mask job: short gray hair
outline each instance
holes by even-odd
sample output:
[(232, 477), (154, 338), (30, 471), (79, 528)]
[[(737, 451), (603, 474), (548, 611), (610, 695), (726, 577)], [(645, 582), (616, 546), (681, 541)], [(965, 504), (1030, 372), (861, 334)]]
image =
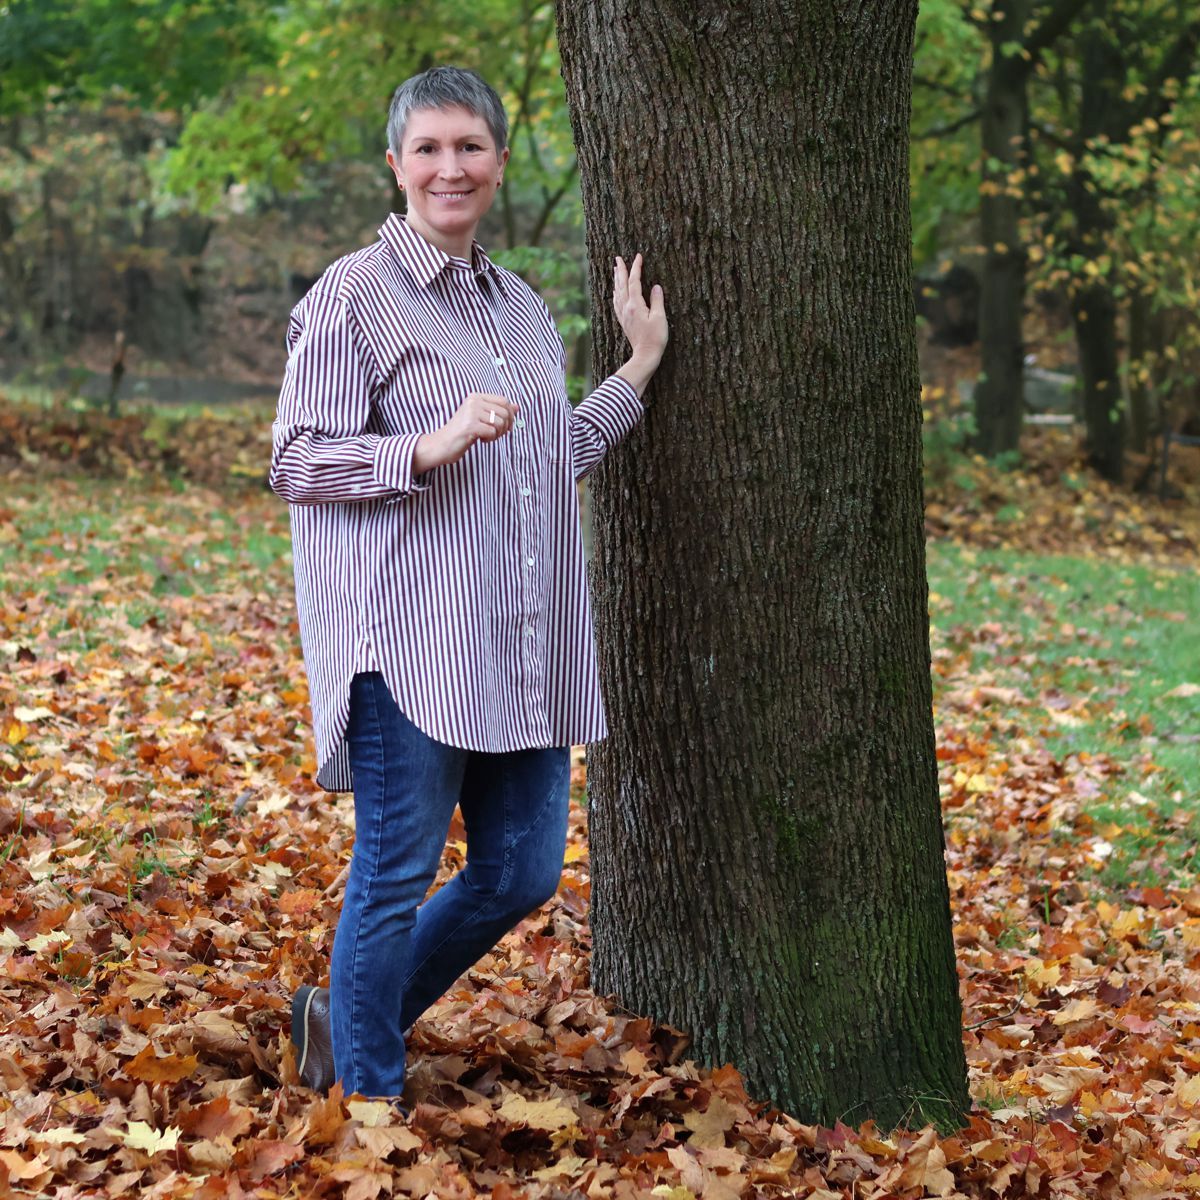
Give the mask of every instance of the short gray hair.
[(418, 110), (442, 110), (454, 107), (460, 107), (485, 120), (499, 152), (507, 146), (508, 122), (500, 97), (482, 77), (472, 70), (450, 66), (436, 66), (409, 78), (397, 87), (390, 102), (387, 129), (389, 147), (396, 158), (400, 156), (405, 128), (410, 114)]

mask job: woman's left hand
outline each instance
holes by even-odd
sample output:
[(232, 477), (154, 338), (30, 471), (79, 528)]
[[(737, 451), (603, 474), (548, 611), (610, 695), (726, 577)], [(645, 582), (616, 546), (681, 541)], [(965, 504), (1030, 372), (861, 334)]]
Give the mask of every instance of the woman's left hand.
[(644, 300), (641, 277), (643, 257), (639, 251), (628, 269), (620, 256), (616, 256), (614, 270), (613, 303), (616, 316), (632, 348), (632, 359), (651, 373), (658, 366), (668, 341), (668, 326), (664, 305), (663, 288), (656, 283), (652, 288), (649, 306)]

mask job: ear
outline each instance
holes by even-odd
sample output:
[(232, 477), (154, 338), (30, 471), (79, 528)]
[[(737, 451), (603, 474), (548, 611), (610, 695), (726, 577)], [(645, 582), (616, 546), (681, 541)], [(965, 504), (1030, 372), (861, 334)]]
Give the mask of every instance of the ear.
[(504, 168), (509, 158), (510, 151), (507, 145), (498, 156), (499, 169), (498, 176), (498, 181), (502, 181), (503, 177)]
[(395, 177), (397, 184), (402, 187), (404, 182), (401, 168), (390, 147), (386, 152), (386, 160), (388, 165)]

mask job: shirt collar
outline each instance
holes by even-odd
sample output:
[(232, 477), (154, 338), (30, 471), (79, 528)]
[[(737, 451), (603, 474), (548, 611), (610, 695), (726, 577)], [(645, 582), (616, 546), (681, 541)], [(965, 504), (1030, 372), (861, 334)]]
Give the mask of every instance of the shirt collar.
[[(422, 287), (427, 287), (442, 270), (465, 270), (462, 260), (453, 258), (426, 240), (409, 225), (400, 214), (392, 212), (379, 231), (380, 236)], [(505, 286), (500, 271), (489, 258), (478, 241), (472, 241), (471, 268), (476, 276), (486, 275), (504, 292)]]

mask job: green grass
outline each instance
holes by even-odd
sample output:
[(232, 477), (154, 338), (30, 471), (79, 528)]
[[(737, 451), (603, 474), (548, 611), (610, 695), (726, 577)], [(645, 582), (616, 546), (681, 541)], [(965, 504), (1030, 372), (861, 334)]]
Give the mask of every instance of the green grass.
[[(265, 412), (269, 424), (272, 409), (265, 409), (262, 400), (175, 401), (160, 401), (148, 392), (131, 394), (126, 387), (118, 395), (117, 416), (142, 414), (165, 430), (192, 419), (217, 415), (232, 422), (261, 421)], [(107, 397), (86, 397), (78, 394), (78, 390), (66, 385), (53, 386), (34, 380), (14, 380), (0, 383), (0, 396), (11, 402), (44, 410), (107, 414), (108, 408)], [(264, 394), (272, 390), (264, 387)], [(153, 377), (147, 381), (153, 386)]]
[(1060, 761), (1078, 752), (1107, 753), (1125, 768), (1087, 808), (1114, 851), (1099, 874), (1103, 883), (1114, 888), (1171, 882), (1193, 875), (1198, 864), (1188, 825), (1200, 805), (1200, 695), (1169, 696), (1183, 684), (1200, 685), (1200, 580), (1194, 570), (1132, 565), (1109, 559), (1038, 556), (1003, 550), (974, 550), (939, 542), (928, 549), (933, 643), (937, 661), (951, 667), (948, 680), (935, 672), (935, 699), (949, 690), (982, 684), (1018, 690), (1025, 703), (988, 705), (976, 721), (1008, 736), (1037, 735)]
[[(258, 517), (245, 514), (234, 499), (228, 509), (214, 508), (198, 528), (194, 512), (163, 489), (150, 493), (140, 484), (81, 478), (69, 483), (75, 502), (67, 504), (38, 487), (22, 488), (11, 496), (16, 536), (0, 542), (0, 572), (22, 573), (16, 564), (38, 563), (39, 586), (61, 590), (139, 574), (150, 576), (150, 596), (187, 596), (210, 591), (219, 579), (228, 581), (231, 572), (260, 574), (278, 563), (290, 564), (290, 541), (280, 531), (263, 528)], [(143, 598), (130, 603), (128, 620), (137, 627), (162, 612)]]

